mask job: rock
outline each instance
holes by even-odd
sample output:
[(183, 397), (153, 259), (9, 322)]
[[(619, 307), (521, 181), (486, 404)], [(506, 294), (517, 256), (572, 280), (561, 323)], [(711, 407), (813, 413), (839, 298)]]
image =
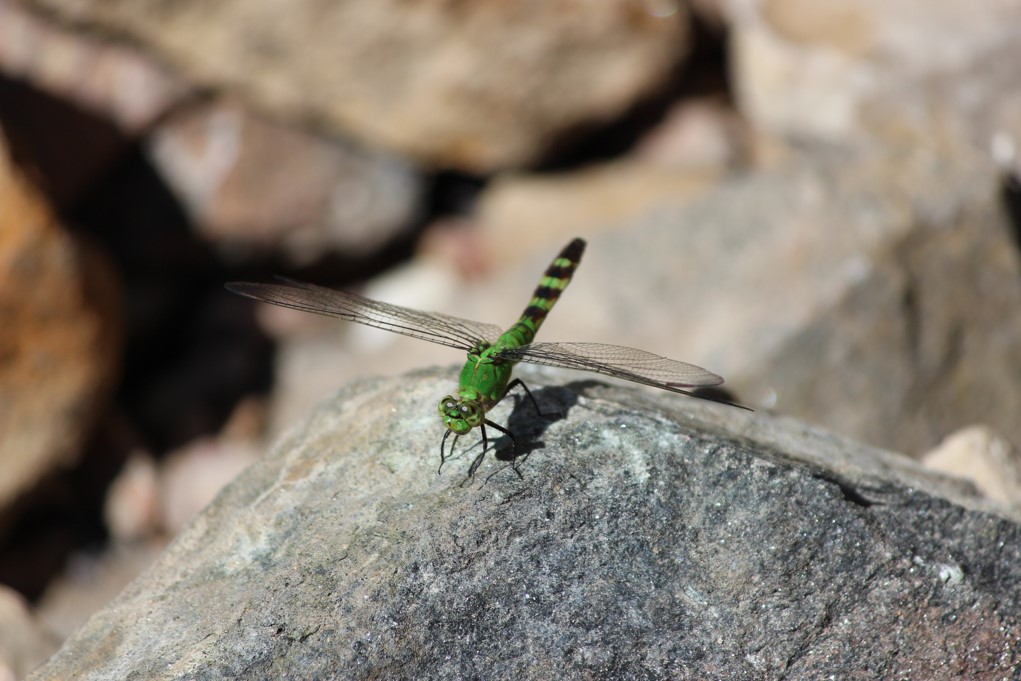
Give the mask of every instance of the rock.
[(241, 90), (280, 115), (325, 121), (337, 131), (436, 165), (480, 173), (537, 161), (567, 132), (609, 121), (664, 87), (688, 51), (687, 13), (680, 4), (658, 8), (628, 0), (557, 1), (520, 5), (495, 2), (461, 4), (388, 1), (294, 2), (145, 3), (69, 0), (35, 0), (31, 3), (90, 26), (123, 33), (177, 65), (193, 81)]
[(963, 114), (965, 127), (980, 128), (1010, 124), (1011, 118), (999, 118), (980, 92), (993, 93), (1000, 100), (1018, 100), (1018, 71), (1009, 66), (1019, 58), (1016, 27), (1021, 19), (1021, 6), (1011, 2), (991, 4), (986, 12), (975, 12), (972, 4), (955, 0), (935, 2), (916, 0), (892, 4), (876, 0), (857, 2), (825, 0), (745, 0), (729, 3), (735, 84), (740, 107), (760, 130), (795, 139), (814, 138), (842, 144), (877, 140), (889, 144), (894, 136), (910, 136), (916, 144), (925, 144), (928, 135), (944, 130)]
[(104, 518), (111, 537), (120, 545), (175, 535), (233, 478), (259, 457), (253, 428), (263, 429), (262, 408), (249, 401), (240, 404), (217, 438), (197, 439), (157, 461), (145, 451), (134, 451), (109, 487), (104, 506)]
[[(692, 187), (658, 169), (660, 182), (634, 180), (651, 171), (623, 172), (619, 163), (593, 181), (592, 172), (499, 179), (481, 196), (480, 211), (490, 253), (513, 253), (553, 232), (563, 236), (605, 228), (613, 235), (592, 238), (586, 261), (555, 318), (575, 315), (565, 340), (600, 340), (635, 346), (705, 365), (728, 377), (747, 398), (875, 444), (917, 456), (960, 427), (985, 422), (1021, 445), (1021, 329), (1016, 312), (1021, 305), (1020, 266), (1012, 219), (1002, 201), (1002, 171), (1018, 173), (1021, 109), (1016, 64), (1020, 56), (1012, 33), (1014, 4), (979, 17), (967, 3), (944, 3), (924, 21), (946, 40), (920, 40), (912, 14), (883, 3), (820, 3), (788, 1), (731, 3), (741, 104), (761, 134), (755, 154), (769, 163), (713, 186)], [(788, 146), (778, 155), (771, 135), (791, 140), (820, 139), (837, 144)], [(760, 41), (786, 51), (778, 74), (769, 55), (754, 50)], [(503, 282), (478, 294), (493, 299), (509, 287)], [(853, 69), (858, 76), (834, 77), (834, 70)], [(891, 65), (882, 48), (904, 59)], [(558, 339), (548, 327), (542, 339)]]
[(66, 560), (64, 572), (50, 582), (37, 605), (38, 618), (62, 641), (85, 623), (91, 615), (102, 608), (155, 561), (167, 544), (165, 536), (152, 539), (127, 543), (111, 543), (99, 554), (80, 552), (69, 555)]
[(500, 404), (490, 416), (513, 429), (528, 457), (518, 463), (523, 480), (490, 454), (475, 480), (460, 485), (476, 449), (474, 435), (458, 442), (458, 455), (436, 475), (440, 430), (433, 403), (451, 388), (453, 368), (353, 384), (329, 399), (224, 491), (173, 543), (153, 567), (80, 630), (30, 679), (331, 677), (370, 678), (644, 678), (1007, 677), (1021, 664), (1021, 529), (1016, 518), (959, 482), (935, 474), (903, 457), (864, 447), (800, 423), (667, 394), (608, 388), (588, 379), (546, 388), (539, 371), (522, 371), (544, 407), (565, 415), (538, 419), (527, 405)]
[[(1015, 443), (1021, 441), (1021, 326), (1015, 311), (1021, 307), (1021, 267), (1008, 214), (1000, 201), (996, 166), (956, 147), (929, 164), (930, 152), (906, 153), (897, 160), (873, 154), (791, 159), (774, 169), (726, 180), (716, 189), (696, 193), (675, 176), (673, 193), (665, 176), (657, 194), (646, 184), (648, 204), (600, 235), (589, 235), (589, 247), (574, 280), (538, 340), (600, 341), (636, 347), (694, 363), (722, 374), (743, 398), (896, 451), (920, 455), (956, 429), (983, 421)], [(534, 225), (535, 241), (543, 228), (567, 236), (572, 214), (564, 205), (592, 206), (634, 184), (630, 178), (609, 173), (602, 181), (611, 187), (588, 193), (590, 200), (569, 202), (571, 181), (538, 178), (520, 186), (496, 184), (482, 211), (512, 215), (511, 205), (534, 208), (543, 196), (559, 207), (517, 222)], [(478, 282), (453, 305), (433, 308), (503, 325), (513, 321), (549, 255), (539, 255), (490, 281)], [(512, 245), (505, 229), (492, 231), (488, 251), (511, 258), (534, 234), (526, 229)], [(552, 241), (544, 249), (551, 255), (559, 244)]]
[(984, 426), (972, 426), (955, 432), (923, 457), (923, 463), (932, 469), (965, 478), (973, 482), (977, 488), (989, 497), (1003, 504), (1021, 508), (1021, 455), (1015, 447), (992, 429)]
[[(253, 113), (239, 100), (216, 98), (196, 102), (194, 86), (137, 47), (124, 45), (86, 31), (73, 31), (52, 18), (19, 5), (0, 5), (0, 71), (23, 80), (69, 108), (80, 107), (99, 120), (80, 115), (76, 125), (67, 123), (68, 111), (57, 121), (53, 104), (25, 95), (15, 112), (19, 130), (60, 205), (72, 206), (88, 189), (96, 187), (113, 161), (123, 158), (132, 139), (143, 136), (154, 167), (192, 221), (196, 231), (231, 261), (278, 258), (295, 267), (339, 251), (351, 259), (378, 252), (418, 216), (424, 191), (421, 175), (402, 158), (308, 130), (307, 121), (290, 124)], [(65, 163), (69, 146), (75, 150), (76, 164)], [(4, 117), (13, 116), (8, 105)]]
[(59, 641), (32, 614), (27, 603), (18, 593), (0, 584), (0, 680), (11, 681), (24, 678), (30, 671), (42, 663), (59, 648)]
[(14, 502), (54, 469), (74, 463), (87, 437), (108, 402), (118, 370), (121, 334), (118, 291), (109, 265), (96, 249), (67, 233), (44, 200), (11, 163), (0, 138), (0, 329), (0, 462), (0, 532), (10, 519), (6, 514)]
[(293, 265), (306, 264), (334, 252), (354, 259), (378, 252), (411, 223), (421, 208), (423, 185), (421, 175), (401, 159), (258, 117), (234, 102), (219, 101), (177, 111), (154, 130), (148, 143), (151, 158), (187, 212), (199, 234), (217, 247), (228, 260), (277, 257)]
[(174, 536), (203, 508), (212, 500), (229, 481), (259, 458), (255, 447), (244, 443), (209, 440), (200, 440), (179, 451), (173, 453), (164, 463), (160, 473), (161, 524), (169, 536)]
[(634, 158), (640, 163), (661, 167), (694, 170), (721, 171), (746, 165), (747, 161), (749, 131), (746, 125), (731, 108), (726, 107), (723, 103), (709, 97), (702, 99), (683, 100), (671, 107), (661, 122), (641, 137), (634, 150)]
[(129, 151), (133, 140), (188, 94), (185, 84), (147, 55), (95, 32), (80, 31), (56, 21), (54, 17), (32, 11), (22, 3), (0, 1), (0, 95), (3, 123), (17, 157), (30, 158), (50, 201), (60, 210), (72, 211)]
[(516, 259), (537, 251), (537, 245), (547, 243), (552, 255), (556, 253), (556, 244), (565, 243), (578, 234), (589, 234), (638, 221), (654, 206), (698, 197), (719, 182), (722, 176), (720, 169), (691, 170), (626, 161), (616, 161), (563, 174), (504, 174), (495, 180), (480, 197), (478, 208), (479, 237), (492, 259)]
[(187, 93), (184, 84), (156, 62), (138, 51), (84, 31), (75, 31), (30, 10), (22, 3), (0, 3), (0, 69), (6, 76), (26, 81), (54, 96), (91, 110), (113, 121), (125, 134), (136, 134), (146, 128)]
[(158, 470), (154, 459), (147, 452), (134, 452), (110, 485), (104, 504), (104, 514), (105, 526), (114, 540), (123, 543), (129, 542), (152, 536), (158, 533), (161, 521)]
[[(959, 155), (960, 169), (974, 168), (968, 180), (962, 175), (907, 179), (898, 166), (864, 165), (854, 173), (819, 170), (794, 181), (738, 182), (695, 209), (674, 214), (674, 223), (699, 224), (716, 234), (687, 244), (708, 263), (726, 262), (706, 285), (715, 291), (699, 300), (699, 288), (690, 293), (695, 302), (679, 307), (704, 329), (734, 339), (746, 339), (738, 367), (728, 368), (730, 361), (708, 361), (736, 379), (773, 387), (779, 409), (877, 445), (918, 455), (954, 430), (982, 420), (1021, 443), (1021, 426), (1015, 416), (1021, 403), (1021, 326), (1013, 312), (1021, 302), (1021, 264), (1012, 242), (1009, 218), (999, 202), (991, 168), (978, 169)], [(722, 300), (716, 291), (740, 291), (740, 300)], [(748, 246), (728, 247), (738, 241), (743, 223)], [(663, 213), (660, 234), (668, 229), (670, 217)], [(716, 351), (734, 351), (736, 343), (729, 342)], [(676, 238), (671, 248), (680, 249), (685, 240)], [(696, 272), (710, 278), (707, 266)]]

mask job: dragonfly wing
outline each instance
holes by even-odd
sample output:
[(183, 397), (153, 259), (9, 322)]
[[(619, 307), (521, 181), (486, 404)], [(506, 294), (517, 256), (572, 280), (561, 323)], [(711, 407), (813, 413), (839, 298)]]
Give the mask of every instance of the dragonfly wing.
[(685, 389), (723, 384), (723, 377), (691, 364), (666, 358), (641, 350), (619, 346), (591, 343), (534, 343), (502, 351), (499, 356), (510, 361), (520, 361), (547, 366), (590, 371), (675, 392), (686, 393)]
[(227, 290), (257, 300), (288, 308), (337, 318), (463, 350), (469, 350), (477, 345), (491, 343), (503, 332), (500, 327), (437, 313), (426, 312), (373, 300), (350, 292), (332, 289), (293, 280), (280, 278), (283, 283), (265, 283), (233, 282), (226, 285)]

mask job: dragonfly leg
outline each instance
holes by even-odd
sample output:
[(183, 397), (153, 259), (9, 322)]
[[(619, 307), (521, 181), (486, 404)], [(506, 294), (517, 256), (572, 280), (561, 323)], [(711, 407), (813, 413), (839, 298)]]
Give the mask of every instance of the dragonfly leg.
[[(486, 425), (493, 427), (511, 439), (512, 443), (512, 451), (516, 453), (517, 447), (517, 440), (513, 434), (506, 428), (486, 418), (480, 426), (482, 435), (482, 451), (475, 457), (470, 466), (468, 472), (465, 482), (473, 478), (483, 461), (488, 447), (488, 434), (486, 430)], [(444, 435), (441, 441), (441, 461), (438, 473), (440, 473), (446, 460), (445, 442), (452, 431), (448, 430)], [(517, 467), (516, 463), (512, 460), (512, 467), (519, 478), (524, 479)], [(459, 436), (455, 434), (454, 442), (451, 445), (451, 455), (453, 452), (453, 447)]]
[[(446, 460), (445, 444), (447, 439), (453, 431), (447, 429), (441, 441), (440, 459), (441, 463), (436, 474), (440, 474), (443, 466)], [(456, 444), (456, 442), (460, 436), (455, 434), (453, 442), (451, 444), (450, 453), (453, 454), (453, 449)]]
[(481, 465), (488, 447), (488, 438), (485, 426), (488, 424), (500, 430), (505, 430), (487, 419), (480, 425), (482, 436), (483, 445), (482, 450), (475, 458), (469, 468), (465, 482), (473, 478), (475, 473)]
[[(517, 440), (513, 434), (506, 428), (496, 423), (486, 419), (483, 426), (484, 448), (485, 446), (485, 436), (484, 425), (487, 424), (509, 437), (512, 443), (512, 467), (520, 479), (524, 479), (517, 467), (516, 462), (516, 453), (518, 445)], [(481, 462), (482, 456), (481, 454), (475, 461), (469, 471), (469, 477), (473, 476)]]
[(539, 416), (544, 417), (555, 416), (556, 414), (545, 413), (541, 410), (537, 401), (532, 393), (524, 382), (519, 378), (515, 378), (508, 385), (501, 398), (502, 399), (514, 388), (519, 386), (523, 389), (535, 408), (535, 410)]

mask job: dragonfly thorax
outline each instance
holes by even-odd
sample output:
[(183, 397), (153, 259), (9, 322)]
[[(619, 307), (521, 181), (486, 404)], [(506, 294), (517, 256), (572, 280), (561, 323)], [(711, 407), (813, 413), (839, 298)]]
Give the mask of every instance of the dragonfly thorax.
[(472, 428), (482, 425), (485, 417), (485, 410), (480, 399), (458, 398), (448, 395), (439, 402), (438, 409), (443, 418), (444, 425), (450, 430), (459, 435), (467, 434)]

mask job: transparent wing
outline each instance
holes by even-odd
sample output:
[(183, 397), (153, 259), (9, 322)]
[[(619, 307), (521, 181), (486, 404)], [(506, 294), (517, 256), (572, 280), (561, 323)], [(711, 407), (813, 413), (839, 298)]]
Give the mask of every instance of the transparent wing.
[(481, 343), (492, 343), (503, 331), (498, 326), (476, 322), (438, 313), (425, 312), (377, 301), (346, 291), (336, 290), (288, 279), (281, 278), (282, 283), (262, 283), (234, 282), (226, 284), (227, 289), (242, 296), (288, 308), (342, 319), (455, 348), (468, 350)]
[(541, 365), (590, 371), (675, 392), (687, 394), (685, 389), (723, 384), (723, 378), (713, 373), (694, 365), (666, 358), (641, 350), (626, 347), (593, 343), (534, 343), (520, 347), (508, 349), (500, 353), (500, 357), (512, 361), (520, 361)]

